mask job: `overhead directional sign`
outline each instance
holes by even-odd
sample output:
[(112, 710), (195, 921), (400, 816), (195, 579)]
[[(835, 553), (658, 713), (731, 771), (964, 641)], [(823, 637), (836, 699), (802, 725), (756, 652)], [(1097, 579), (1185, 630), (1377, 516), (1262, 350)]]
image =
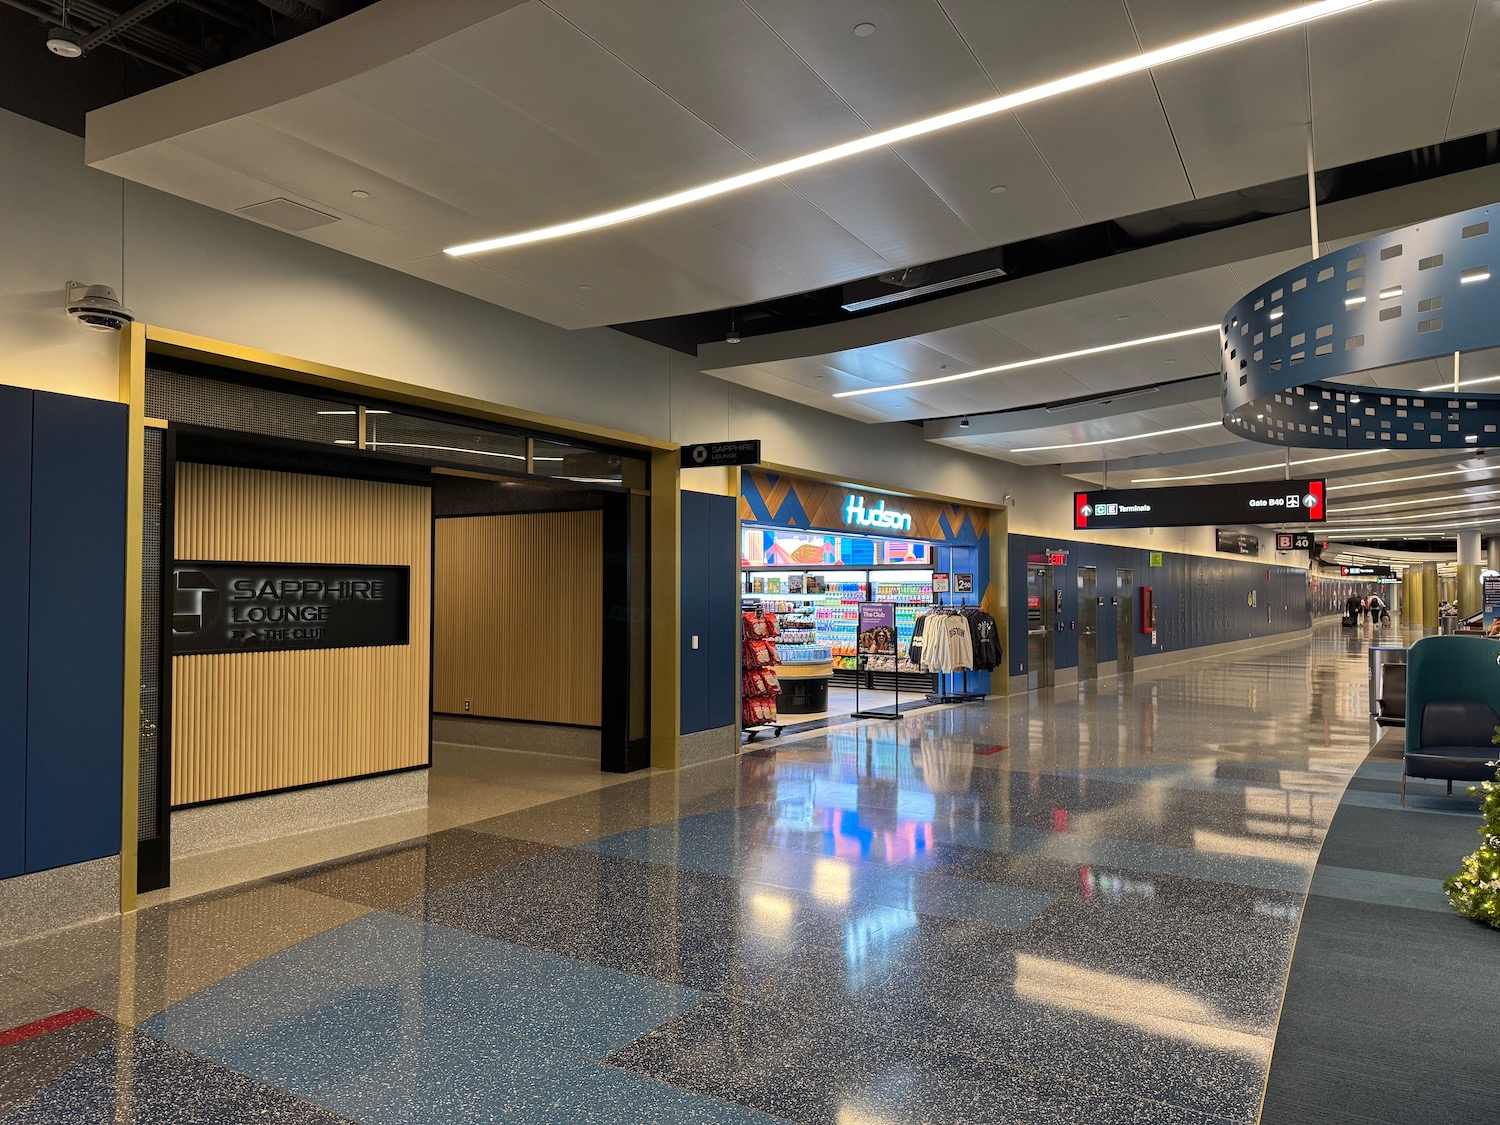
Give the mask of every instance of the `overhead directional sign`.
[(1341, 575), (1347, 577), (1364, 577), (1391, 578), (1395, 576), (1393, 568), (1387, 565), (1343, 565), (1341, 569)]
[(761, 457), (761, 443), (759, 439), (704, 443), (681, 447), (681, 468), (759, 465)]
[(1074, 529), (1096, 529), (1195, 526), (1217, 524), (1266, 524), (1320, 522), (1326, 521), (1325, 481), (1317, 479), (1087, 492), (1074, 493)]
[(1276, 546), (1278, 551), (1311, 550), (1314, 540), (1310, 532), (1296, 532), (1294, 533), (1279, 533), (1276, 537)]

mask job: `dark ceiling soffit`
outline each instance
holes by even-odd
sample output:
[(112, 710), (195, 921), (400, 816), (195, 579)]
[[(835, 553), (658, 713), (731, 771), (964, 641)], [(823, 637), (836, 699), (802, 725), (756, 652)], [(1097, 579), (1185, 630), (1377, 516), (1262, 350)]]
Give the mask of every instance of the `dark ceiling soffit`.
[(969, 438), (1018, 432), (1136, 413), (1140, 411), (1218, 399), (1219, 375), (1214, 373), (1164, 383), (1124, 389), (1066, 403), (1057, 403), (967, 416), (968, 426), (962, 428), (960, 418), (950, 417), (925, 421), (923, 427), (925, 440)]
[[(1308, 246), (1308, 216), (1302, 210), (1051, 271), (877, 315), (762, 336), (745, 337), (738, 345), (714, 341), (698, 348), (699, 369), (706, 372), (835, 353), (913, 337), (925, 333), (970, 324), (1016, 312)], [(1320, 206), (1319, 225), (1323, 243), (1417, 223), (1424, 219), (1493, 203), (1500, 195), (1500, 166), (1492, 165)]]

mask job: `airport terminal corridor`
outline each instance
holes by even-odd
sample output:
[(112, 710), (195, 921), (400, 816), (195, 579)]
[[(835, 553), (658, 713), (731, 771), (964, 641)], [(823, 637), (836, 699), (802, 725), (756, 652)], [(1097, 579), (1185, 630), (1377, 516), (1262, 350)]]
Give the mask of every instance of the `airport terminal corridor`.
[(0, 1117), (6, 1123), (147, 1122), (825, 1122), (842, 1125), (935, 1121), (1247, 1124), (1257, 1120), (1298, 922), (1325, 831), (1349, 779), (1370, 750), (1366, 647), (1379, 633), (1332, 627), (1302, 639), (1127, 677), (831, 728), (702, 766), (648, 775), (326, 864), (50, 935), (8, 951), (1, 992)]

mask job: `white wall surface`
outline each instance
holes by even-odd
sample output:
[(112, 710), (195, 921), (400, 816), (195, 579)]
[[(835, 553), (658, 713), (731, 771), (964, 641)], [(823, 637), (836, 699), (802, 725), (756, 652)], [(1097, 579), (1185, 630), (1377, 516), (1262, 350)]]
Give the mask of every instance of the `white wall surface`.
[[(998, 507), (1013, 494), (1010, 530), (1072, 539), (1091, 538), (1070, 528), (1073, 485), (1055, 469), (1026, 469), (925, 442), (920, 427), (901, 424), (867, 425), (703, 375), (691, 358), (608, 329), (568, 331), (289, 235), (96, 172), (83, 163), (83, 140), (0, 110), (0, 383), (113, 399), (118, 393), (118, 336), (84, 329), (61, 312), (65, 282), (114, 284), (126, 305), (147, 323), (545, 414), (681, 443), (760, 437), (766, 461), (808, 472)], [(1098, 541), (1213, 556), (1213, 528), (1110, 533)], [(700, 470), (684, 474), (688, 486), (722, 491), (724, 474)], [(1261, 530), (1264, 558), (1274, 555), (1272, 533)]]

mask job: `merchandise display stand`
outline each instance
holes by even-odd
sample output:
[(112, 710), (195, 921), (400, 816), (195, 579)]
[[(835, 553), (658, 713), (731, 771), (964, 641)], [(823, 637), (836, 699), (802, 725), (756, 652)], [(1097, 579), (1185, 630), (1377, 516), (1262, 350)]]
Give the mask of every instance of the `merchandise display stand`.
[(742, 729), (748, 736), (746, 743), (752, 743), (759, 735), (768, 731), (779, 737), (785, 725), (780, 721), (776, 706), (776, 696), (781, 691), (773, 667), (777, 661), (775, 638), (778, 632), (776, 617), (762, 614), (760, 601), (744, 601), (742, 605)]
[[(887, 655), (883, 651), (871, 652), (866, 650), (863, 641), (863, 619), (856, 640), (856, 663), (855, 708), (851, 718), (867, 718), (894, 719), (900, 717), (900, 675), (894, 677), (895, 698), (891, 708), (874, 708), (867, 710), (860, 706), (860, 684), (863, 665), (871, 655)], [(899, 659), (899, 651), (895, 648), (897, 633), (894, 627), (894, 606), (879, 606), (878, 602), (865, 604), (891, 611), (886, 628), (871, 631), (876, 636), (884, 632), (893, 648), (890, 654), (895, 664)]]
[[(968, 668), (962, 671), (962, 690), (952, 691), (954, 678), (958, 673), (951, 672), (938, 673), (939, 693), (930, 697), (934, 702), (947, 704), (983, 701), (987, 697), (981, 693), (973, 693), (968, 690), (967, 678)], [(934, 610), (974, 608), (962, 602), (952, 602), (948, 603), (934, 602)], [(945, 682), (950, 690), (946, 691), (940, 690)]]

